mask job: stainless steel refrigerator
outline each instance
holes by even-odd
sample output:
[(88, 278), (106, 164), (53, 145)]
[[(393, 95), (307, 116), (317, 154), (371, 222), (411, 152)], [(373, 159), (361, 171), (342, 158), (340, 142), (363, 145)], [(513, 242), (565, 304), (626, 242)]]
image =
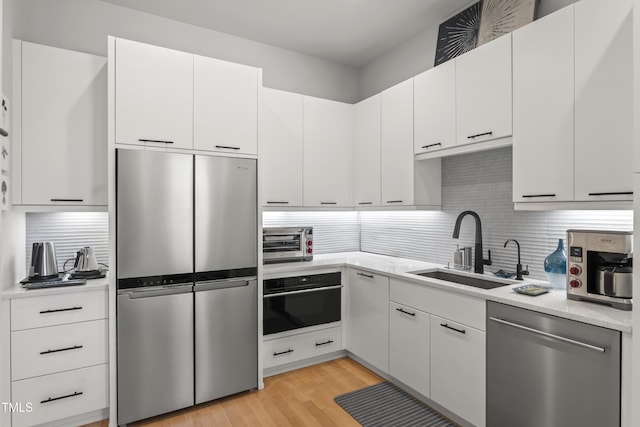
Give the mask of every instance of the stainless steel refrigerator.
[(257, 387), (257, 225), (256, 160), (150, 151), (119, 149), (117, 153), (117, 316), (118, 424), (122, 425)]

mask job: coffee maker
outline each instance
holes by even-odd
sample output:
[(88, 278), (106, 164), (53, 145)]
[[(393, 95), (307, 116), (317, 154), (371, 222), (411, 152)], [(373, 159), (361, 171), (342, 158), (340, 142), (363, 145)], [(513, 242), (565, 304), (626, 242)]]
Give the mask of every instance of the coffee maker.
[(569, 252), (567, 282), (567, 298), (574, 300), (583, 300), (601, 303), (623, 310), (631, 310), (632, 306), (633, 271), (633, 233), (628, 231), (577, 230), (567, 230), (567, 243)]

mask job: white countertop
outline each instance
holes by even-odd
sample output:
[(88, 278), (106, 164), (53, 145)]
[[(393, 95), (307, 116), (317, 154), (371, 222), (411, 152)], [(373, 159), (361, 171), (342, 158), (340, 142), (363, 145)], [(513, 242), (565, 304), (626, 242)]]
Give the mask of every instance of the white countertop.
[(109, 280), (106, 276), (105, 278), (93, 279), (88, 279), (86, 284), (82, 285), (37, 289), (24, 289), (19, 282), (15, 284), (4, 292), (3, 291), (0, 299), (9, 299), (30, 297), (69, 293), (94, 291), (107, 289), (109, 284)]
[[(445, 265), (361, 252), (347, 252), (330, 254), (314, 255), (313, 261), (265, 265), (263, 270), (265, 279), (301, 272), (331, 268), (353, 267), (408, 281), (481, 298), (491, 301), (508, 304), (519, 307), (624, 332), (631, 332), (631, 311), (625, 311), (594, 303), (568, 300), (564, 289), (553, 289), (548, 293), (534, 297), (515, 293), (512, 288), (528, 283), (549, 286), (547, 282), (525, 278), (525, 281), (503, 280), (490, 275), (492, 280), (503, 281), (512, 285), (486, 290), (439, 280), (422, 277), (407, 272), (442, 269)], [(473, 275), (475, 274), (456, 272), (463, 274)]]

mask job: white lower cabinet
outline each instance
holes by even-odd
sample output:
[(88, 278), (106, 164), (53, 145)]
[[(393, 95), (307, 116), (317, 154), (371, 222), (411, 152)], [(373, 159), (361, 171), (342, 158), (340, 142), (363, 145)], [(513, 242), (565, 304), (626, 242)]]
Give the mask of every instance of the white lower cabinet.
[(349, 269), (347, 276), (346, 321), (345, 325), (347, 350), (356, 356), (385, 373), (389, 372), (389, 316), (388, 312), (389, 300), (389, 277), (355, 269)]
[(485, 361), (486, 333), (465, 325), (435, 316), (431, 316), (431, 346), (430, 367), (431, 375), (430, 398), (434, 401), (478, 427), (485, 427), (485, 395), (486, 373)]
[(263, 356), (264, 368), (266, 369), (323, 355), (336, 351), (342, 350), (342, 341), (341, 326), (279, 338), (264, 341), (263, 348)]
[(429, 376), (430, 362), (429, 346), (430, 338), (430, 317), (427, 313), (390, 301), (389, 306), (389, 374), (424, 396), (429, 397), (430, 380)]

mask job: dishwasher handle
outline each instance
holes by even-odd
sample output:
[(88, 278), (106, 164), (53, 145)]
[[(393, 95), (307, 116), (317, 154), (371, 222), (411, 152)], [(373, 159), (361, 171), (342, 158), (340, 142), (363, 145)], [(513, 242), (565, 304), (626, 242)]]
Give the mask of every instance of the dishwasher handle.
[(542, 331), (522, 325), (497, 318), (493, 317), (489, 317), (490, 320), (501, 324), (523, 330), (546, 337), (575, 345), (591, 350), (603, 353), (605, 352), (605, 348), (596, 346), (561, 336)]
[(169, 286), (158, 287), (157, 289), (151, 288), (145, 288), (144, 290), (132, 291), (127, 292), (122, 294), (128, 295), (129, 299), (140, 299), (163, 296), (180, 294), (191, 293), (193, 289), (193, 283), (189, 283), (187, 284), (181, 284), (177, 285)]
[(221, 280), (212, 280), (208, 281), (196, 282), (194, 286), (194, 292), (197, 292), (213, 290), (217, 290), (233, 288), (245, 287), (250, 285), (252, 281), (256, 280), (253, 278), (248, 279), (244, 277), (243, 279)]

